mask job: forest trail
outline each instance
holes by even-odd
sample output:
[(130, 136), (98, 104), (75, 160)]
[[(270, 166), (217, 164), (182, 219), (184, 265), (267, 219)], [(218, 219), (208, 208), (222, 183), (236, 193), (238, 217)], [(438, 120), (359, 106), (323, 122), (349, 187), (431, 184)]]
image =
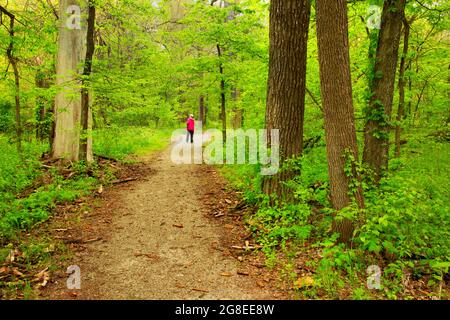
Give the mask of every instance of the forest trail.
[(223, 226), (207, 217), (209, 211), (204, 202), (205, 197), (212, 202), (217, 201), (207, 191), (214, 182), (209, 179), (217, 173), (205, 166), (197, 165), (175, 165), (170, 160), (170, 147), (166, 150), (144, 160), (149, 169), (142, 179), (122, 186), (109, 195), (109, 199), (100, 210), (111, 210), (111, 217), (108, 227), (109, 236), (102, 241), (88, 244), (80, 258), (81, 278), (81, 289), (76, 298), (83, 299), (259, 299), (274, 298), (269, 293), (254, 284), (252, 277), (237, 274), (239, 262), (229, 255), (224, 254), (224, 250), (216, 250), (221, 242), (220, 238), (224, 231)]

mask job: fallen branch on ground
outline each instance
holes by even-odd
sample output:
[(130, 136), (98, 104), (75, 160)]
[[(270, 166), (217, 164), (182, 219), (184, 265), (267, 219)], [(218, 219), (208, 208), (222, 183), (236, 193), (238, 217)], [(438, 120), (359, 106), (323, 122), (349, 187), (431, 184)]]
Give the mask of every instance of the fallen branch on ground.
[(114, 185), (117, 184), (118, 184), (134, 181), (138, 180), (138, 178), (127, 178), (125, 179), (115, 180), (111, 182), (110, 183)]

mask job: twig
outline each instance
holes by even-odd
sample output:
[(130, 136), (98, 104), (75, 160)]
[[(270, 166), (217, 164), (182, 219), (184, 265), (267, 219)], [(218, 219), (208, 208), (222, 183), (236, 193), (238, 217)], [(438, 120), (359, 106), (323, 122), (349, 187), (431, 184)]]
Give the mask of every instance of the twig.
[(139, 178), (125, 178), (127, 179), (115, 180), (110, 183), (112, 184), (119, 184), (128, 182), (137, 180)]

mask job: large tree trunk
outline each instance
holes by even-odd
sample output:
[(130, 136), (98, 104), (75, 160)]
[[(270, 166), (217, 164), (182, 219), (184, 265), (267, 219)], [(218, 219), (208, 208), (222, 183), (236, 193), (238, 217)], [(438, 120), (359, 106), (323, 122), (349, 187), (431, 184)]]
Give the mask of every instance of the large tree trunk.
[(385, 0), (382, 14), (381, 29), (379, 34), (375, 65), (373, 72), (373, 78), (371, 92), (372, 95), (369, 101), (366, 116), (364, 153), (363, 158), (365, 163), (374, 170), (375, 176), (377, 183), (381, 177), (383, 170), (388, 167), (390, 120), (391, 116), (396, 73), (398, 58), (398, 52), (401, 34), (402, 21), (406, 0)]
[(79, 157), (80, 133), (81, 100), (80, 87), (80, 75), (82, 72), (80, 65), (84, 57), (85, 46), (84, 45), (85, 34), (82, 28), (68, 28), (67, 23), (71, 14), (67, 12), (67, 8), (72, 5), (80, 6), (80, 1), (76, 0), (60, 0), (60, 18), (57, 63), (57, 73), (56, 84), (59, 89), (55, 101), (55, 135), (53, 143), (52, 154), (54, 158), (59, 158), (71, 161), (78, 161)]
[(406, 83), (405, 79), (406, 61), (407, 56), (409, 48), (410, 23), (404, 19), (404, 31), (403, 50), (400, 64), (399, 73), (398, 87), (399, 93), (399, 99), (397, 115), (396, 119), (397, 123), (395, 130), (395, 157), (400, 157), (401, 147), (401, 133), (402, 129), (400, 123), (400, 121), (404, 119), (405, 109), (405, 87)]
[[(321, 90), (324, 112), (327, 155), (331, 194), (331, 201), (334, 209), (340, 210), (351, 203), (351, 191), (360, 207), (364, 207), (363, 195), (360, 187), (350, 191), (351, 179), (360, 180), (353, 165), (353, 177), (347, 176), (345, 172), (346, 160), (345, 156), (350, 154), (357, 162), (358, 154), (354, 114), (352, 99), (352, 89), (348, 37), (348, 26), (346, 0), (317, 0), (317, 32), (319, 55)], [(351, 239), (353, 228), (351, 221), (346, 219), (339, 222), (334, 222), (333, 231), (340, 233), (340, 241), (347, 242)]]
[[(311, 5), (309, 0), (272, 0), (270, 7), (270, 53), (267, 102), (266, 107), (266, 127), (268, 131), (268, 141), (270, 146), (270, 133), (272, 129), (279, 129), (279, 147), (281, 164), (288, 159), (301, 156), (303, 143), (303, 130), (306, 82), (307, 47)], [(263, 190), (267, 195), (276, 194), (280, 199), (284, 198), (288, 201), (291, 197), (283, 182), (290, 180), (298, 173), (291, 170), (283, 171), (273, 176), (267, 177), (263, 182)]]
[(89, 143), (90, 137), (91, 115), (90, 100), (89, 87), (90, 83), (89, 80), (92, 70), (92, 61), (95, 49), (94, 35), (95, 29), (95, 14), (96, 16), (95, 4), (90, 0), (89, 0), (88, 17), (86, 54), (83, 75), (81, 94), (81, 119), (82, 133), (80, 141), (79, 159), (87, 162), (88, 163), (93, 161), (92, 143)]

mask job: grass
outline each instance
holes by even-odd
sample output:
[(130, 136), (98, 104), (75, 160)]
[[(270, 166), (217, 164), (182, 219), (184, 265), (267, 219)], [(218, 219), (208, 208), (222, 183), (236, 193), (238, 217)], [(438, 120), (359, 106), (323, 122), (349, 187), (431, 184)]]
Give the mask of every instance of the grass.
[(122, 128), (116, 127), (112, 127), (107, 129), (95, 131), (93, 136), (94, 146), (93, 146), (95, 154), (110, 157), (119, 160), (125, 160), (130, 155), (136, 155), (141, 156), (161, 150), (169, 144), (172, 131), (172, 129), (154, 129), (138, 127), (128, 127)]

